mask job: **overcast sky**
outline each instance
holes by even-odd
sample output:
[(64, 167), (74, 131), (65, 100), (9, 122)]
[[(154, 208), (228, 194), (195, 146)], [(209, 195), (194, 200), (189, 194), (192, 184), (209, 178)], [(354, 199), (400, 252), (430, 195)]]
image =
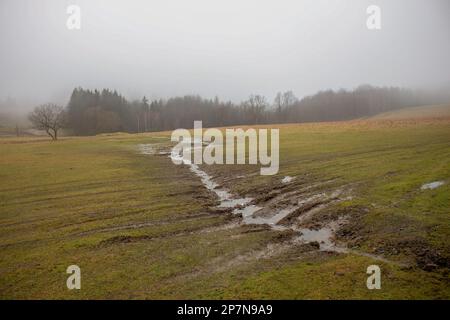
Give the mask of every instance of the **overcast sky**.
[[(389, 85), (412, 87), (450, 85), (450, 1), (446, 0), (294, 0), (290, 1), (278, 0), (267, 1), (257, 0), (120, 0), (39, 0), (0, 0), (0, 100), (9, 96), (20, 102), (33, 103), (51, 102), (66, 103), (73, 87), (98, 88), (114, 88), (130, 99), (146, 95), (153, 98), (190, 94), (240, 101), (252, 93), (264, 94), (271, 101), (278, 90), (293, 90), (299, 98), (323, 89), (352, 88), (360, 84)], [(70, 3), (81, 7), (81, 30), (70, 30), (66, 27), (67, 7)], [(381, 30), (368, 30), (366, 9), (371, 3), (381, 7)]]

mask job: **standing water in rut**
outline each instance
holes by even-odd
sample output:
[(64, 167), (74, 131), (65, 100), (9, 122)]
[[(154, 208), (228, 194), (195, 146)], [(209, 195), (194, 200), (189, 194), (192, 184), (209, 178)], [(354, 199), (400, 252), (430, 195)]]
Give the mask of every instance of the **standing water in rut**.
[[(211, 176), (209, 175), (198, 166), (178, 152), (171, 151), (169, 157), (173, 160), (177, 160), (188, 166), (193, 173), (200, 178), (205, 188), (215, 193), (220, 201), (218, 208), (233, 208), (233, 214), (242, 216), (243, 223), (248, 224), (253, 224), (268, 225), (275, 230), (279, 231), (288, 230), (292, 230), (298, 233), (297, 241), (305, 243), (318, 242), (321, 250), (343, 252), (347, 249), (335, 245), (332, 239), (338, 224), (334, 223), (317, 230), (292, 226), (288, 226), (280, 225), (279, 222), (299, 208), (294, 206), (277, 210), (266, 216), (255, 216), (256, 213), (264, 208), (253, 204), (252, 205), (253, 198), (247, 197), (239, 197), (231, 193), (214, 182)], [(148, 151), (153, 150), (152, 145), (139, 145), (142, 154), (156, 154)], [(201, 147), (192, 147), (192, 142), (196, 142), (189, 140), (184, 141), (186, 150), (192, 151), (196, 148), (203, 148)], [(291, 181), (291, 176), (289, 180), (282, 183), (287, 183)]]
[[(269, 225), (273, 230), (280, 231), (291, 230), (299, 234), (293, 241), (306, 244), (311, 243), (318, 243), (320, 251), (332, 251), (340, 253), (350, 253), (401, 266), (407, 266), (405, 264), (388, 260), (381, 256), (376, 255), (363, 252), (337, 245), (333, 240), (335, 233), (346, 221), (346, 217), (341, 217), (336, 220), (332, 221), (317, 229), (301, 227), (294, 224), (284, 225), (282, 221), (304, 205), (326, 195), (322, 193), (314, 195), (300, 200), (294, 205), (281, 209), (271, 209), (263, 215), (259, 214), (264, 210), (269, 208), (259, 206), (252, 204), (253, 198), (247, 197), (238, 197), (230, 192), (226, 189), (221, 187), (204, 171), (197, 165), (192, 163), (189, 159), (185, 159), (182, 154), (173, 151), (169, 152), (160, 150), (155, 144), (142, 144), (138, 146), (140, 153), (148, 155), (169, 155), (169, 158), (178, 160), (182, 163), (188, 166), (193, 173), (200, 178), (205, 188), (215, 193), (220, 201), (218, 208), (233, 208), (232, 213), (241, 216), (244, 224)], [(315, 209), (311, 209), (304, 213), (298, 218), (297, 222), (302, 222), (315, 213)], [(190, 139), (184, 142), (189, 150), (193, 150)], [(282, 184), (290, 183), (295, 177), (288, 177), (291, 179), (283, 179)], [(332, 193), (330, 199), (335, 199), (339, 191)], [(320, 209), (319, 205), (316, 209)]]

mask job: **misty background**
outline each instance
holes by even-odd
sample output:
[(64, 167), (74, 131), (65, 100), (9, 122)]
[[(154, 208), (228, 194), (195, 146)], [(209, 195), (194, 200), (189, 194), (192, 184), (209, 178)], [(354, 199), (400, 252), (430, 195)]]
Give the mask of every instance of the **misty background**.
[[(361, 84), (384, 85), (405, 87), (446, 86), (450, 85), (450, 2), (446, 0), (349, 0), (345, 1), (325, 0), (265, 1), (257, 0), (235, 1), (198, 0), (182, 1), (62, 0), (1, 0), (0, 5), (0, 100), (14, 99), (18, 106), (31, 106), (49, 101), (66, 104), (74, 87), (116, 89), (130, 99), (142, 97), (159, 98), (189, 94), (198, 94), (207, 98), (218, 97), (238, 103), (252, 93), (264, 95), (271, 101), (279, 90), (292, 90), (299, 98), (324, 89), (353, 88)], [(382, 30), (368, 30), (366, 26), (366, 8), (373, 3), (381, 7)], [(66, 28), (67, 5), (78, 4), (81, 9), (81, 30), (70, 30)]]

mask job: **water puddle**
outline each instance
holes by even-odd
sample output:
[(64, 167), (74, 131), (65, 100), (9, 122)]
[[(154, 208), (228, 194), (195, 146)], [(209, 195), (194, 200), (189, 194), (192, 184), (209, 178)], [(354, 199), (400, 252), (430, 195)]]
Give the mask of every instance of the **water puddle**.
[(294, 178), (290, 176), (286, 176), (280, 181), (283, 183), (287, 183), (291, 182)]
[(150, 155), (154, 155), (156, 152), (152, 144), (140, 144), (139, 143), (138, 148), (141, 154)]
[(434, 182), (429, 183), (421, 185), (421, 190), (425, 190), (429, 189), (430, 190), (435, 189), (445, 184), (445, 182), (443, 181), (436, 181)]
[(321, 251), (332, 251), (342, 253), (347, 253), (348, 251), (346, 248), (336, 245), (332, 239), (333, 239), (335, 233), (341, 224), (345, 223), (345, 219), (341, 217), (336, 221), (332, 221), (324, 227), (317, 230), (305, 228), (296, 229), (301, 232), (300, 240), (307, 243), (315, 242), (319, 243)]
[(320, 248), (323, 249), (330, 247), (330, 248), (334, 246), (331, 242), (330, 238), (332, 237), (333, 233), (333, 231), (329, 228), (322, 228), (318, 230), (316, 230), (303, 228), (298, 230), (302, 233), (301, 234), (300, 239), (305, 242), (307, 243), (316, 242), (320, 244)]
[[(279, 222), (288, 215), (293, 212), (297, 208), (284, 208), (286, 209), (281, 209), (279, 212), (274, 215), (266, 217), (254, 217), (253, 215), (253, 211), (251, 215), (243, 215), (244, 222), (248, 224), (267, 224), (278, 230), (286, 230), (289, 228), (284, 226), (278, 225)], [(260, 209), (257, 210), (262, 209), (262, 207), (256, 207)]]

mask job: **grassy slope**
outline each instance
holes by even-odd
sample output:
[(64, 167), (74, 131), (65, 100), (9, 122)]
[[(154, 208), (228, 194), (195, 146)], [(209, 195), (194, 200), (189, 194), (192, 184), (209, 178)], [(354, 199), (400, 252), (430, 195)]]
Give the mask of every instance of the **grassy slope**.
[[(185, 297), (187, 292), (163, 292), (161, 288), (180, 274), (189, 273), (202, 266), (208, 257), (213, 258), (257, 248), (274, 236), (272, 232), (245, 235), (233, 241), (226, 240), (235, 233), (240, 234), (240, 229), (223, 233), (196, 235), (195, 230), (224, 223), (226, 216), (206, 214), (207, 206), (215, 202), (212, 196), (203, 192), (200, 181), (194, 179), (186, 168), (175, 166), (165, 157), (151, 157), (137, 154), (136, 146), (138, 142), (152, 143), (162, 141), (155, 137), (122, 136), (68, 139), (53, 143), (46, 140), (5, 140), (1, 142), (1, 198), (0, 217), (1, 229), (0, 290), (2, 298), (131, 298)], [(82, 291), (68, 291), (65, 285), (65, 269), (72, 264), (77, 264), (82, 268)], [(139, 240), (142, 235), (155, 238), (124, 244), (120, 242), (101, 244), (104, 240), (116, 238), (123, 235), (135, 237)], [(125, 230), (101, 230), (109, 227), (130, 225), (134, 223), (153, 223), (145, 227)]]
[[(0, 142), (0, 232), (0, 298), (439, 298), (450, 297), (448, 275), (441, 272), (426, 272), (417, 268), (405, 269), (392, 264), (376, 262), (382, 269), (382, 290), (370, 291), (365, 288), (366, 268), (375, 261), (366, 257), (310, 252), (303, 253), (294, 248), (277, 257), (256, 259), (251, 254), (277, 239), (277, 233), (273, 231), (249, 232), (246, 226), (215, 231), (214, 226), (226, 223), (224, 215), (212, 214), (208, 207), (214, 203), (214, 197), (202, 190), (200, 182), (185, 168), (173, 165), (166, 157), (138, 155), (135, 144), (163, 141), (157, 134), (147, 135), (121, 135), (66, 139), (53, 143), (39, 139), (5, 139)], [(281, 162), (279, 175), (272, 177), (253, 176), (237, 180), (230, 187), (237, 192), (253, 194), (278, 182), (283, 175), (297, 176), (296, 183), (308, 183), (336, 178), (336, 185), (351, 185), (354, 198), (339, 205), (337, 210), (365, 207), (369, 212), (363, 216), (365, 237), (355, 245), (369, 252), (388, 246), (385, 241), (400, 241), (406, 238), (419, 238), (448, 255), (449, 217), (449, 183), (435, 190), (419, 191), (421, 184), (436, 180), (448, 180), (450, 176), (450, 128), (448, 122), (388, 123), (358, 122), (281, 126)], [(82, 269), (82, 291), (70, 291), (65, 288), (66, 266), (77, 263)], [(242, 166), (218, 166), (207, 169), (219, 176), (256, 172), (257, 168)], [(104, 229), (109, 227), (129, 225), (135, 223), (150, 223), (144, 227), (124, 230)], [(385, 252), (393, 260), (410, 261), (413, 257), (407, 252), (392, 254)]]
[(423, 106), (403, 108), (398, 110), (382, 113), (371, 117), (371, 119), (378, 120), (390, 120), (413, 119), (439, 119), (446, 118), (450, 117), (450, 105), (432, 105), (428, 106)]

